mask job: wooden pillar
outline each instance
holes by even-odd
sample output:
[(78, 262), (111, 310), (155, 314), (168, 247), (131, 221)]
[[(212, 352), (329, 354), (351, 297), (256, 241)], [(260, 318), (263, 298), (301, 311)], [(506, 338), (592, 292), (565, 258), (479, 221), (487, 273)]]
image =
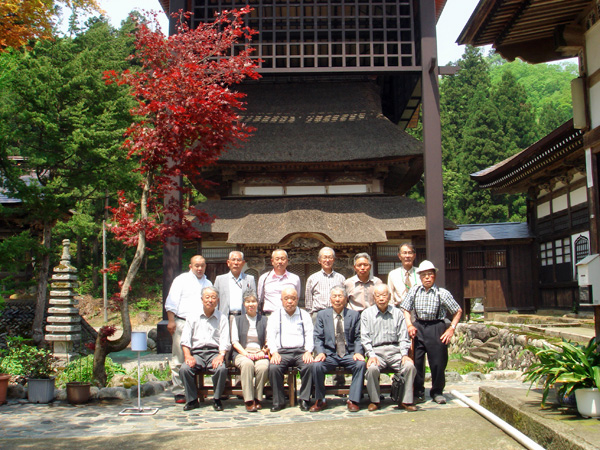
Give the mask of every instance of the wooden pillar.
[(424, 161), (425, 183), (426, 229), (426, 241), (427, 257), (439, 269), (437, 281), (440, 286), (445, 285), (445, 264), (443, 198), (441, 136), (436, 35), (436, 12), (434, 0), (424, 0), (420, 1), (421, 49), (422, 85)]

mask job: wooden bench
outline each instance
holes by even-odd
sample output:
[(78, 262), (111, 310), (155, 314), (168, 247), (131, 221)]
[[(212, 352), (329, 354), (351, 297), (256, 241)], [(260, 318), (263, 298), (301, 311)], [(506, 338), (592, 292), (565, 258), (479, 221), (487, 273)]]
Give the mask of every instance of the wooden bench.
[[(297, 401), (296, 388), (297, 387), (296, 378), (298, 372), (298, 368), (290, 368), (287, 373), (286, 391), (290, 401), (290, 406), (295, 406)], [(204, 384), (204, 377), (211, 375), (209, 371), (203, 371), (196, 374), (196, 385), (198, 389), (198, 398), (200, 402), (204, 402), (206, 397), (210, 394), (214, 395), (213, 386)], [(243, 396), (241, 385), (232, 385), (231, 380), (232, 376), (240, 376), (241, 374), (239, 369), (234, 366), (228, 366), (228, 378), (223, 393), (224, 396), (229, 395)], [(272, 396), (272, 388), (268, 383), (264, 387), (264, 392), (265, 396)]]
[[(300, 371), (295, 367), (289, 369), (287, 373), (286, 391), (290, 401), (290, 406), (295, 406), (297, 402), (297, 375)], [(196, 373), (196, 383), (198, 390), (198, 398), (200, 402), (204, 402), (209, 395), (214, 395), (213, 386), (204, 384), (204, 377), (212, 374), (206, 371)], [(241, 385), (232, 385), (231, 380), (232, 376), (240, 376), (240, 370), (234, 366), (228, 366), (228, 378), (223, 392), (223, 396), (230, 395), (243, 396)], [(344, 385), (325, 385), (325, 389), (326, 395), (349, 395), (350, 391), (350, 385), (345, 380)], [(352, 375), (352, 371), (339, 367), (331, 371), (326, 372), (326, 375), (343, 376)], [(387, 394), (391, 393), (391, 384), (385, 384), (381, 383), (380, 388), (381, 394)], [(264, 392), (265, 396), (272, 396), (272, 387), (267, 383), (264, 388)], [(363, 394), (367, 394), (365, 385), (363, 388)]]

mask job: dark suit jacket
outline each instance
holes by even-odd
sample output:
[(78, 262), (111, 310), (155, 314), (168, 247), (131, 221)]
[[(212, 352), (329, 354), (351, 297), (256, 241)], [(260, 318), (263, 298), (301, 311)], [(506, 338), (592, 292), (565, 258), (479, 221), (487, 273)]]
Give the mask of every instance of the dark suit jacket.
[[(333, 308), (330, 307), (318, 312), (314, 329), (314, 336), (315, 350), (317, 354), (324, 353), (328, 356), (336, 354), (335, 331), (335, 323), (333, 317)], [(344, 330), (348, 352), (351, 355), (357, 353), (363, 354), (363, 349), (361, 344), (360, 317), (360, 313), (356, 311), (346, 308), (341, 312), (344, 319)]]

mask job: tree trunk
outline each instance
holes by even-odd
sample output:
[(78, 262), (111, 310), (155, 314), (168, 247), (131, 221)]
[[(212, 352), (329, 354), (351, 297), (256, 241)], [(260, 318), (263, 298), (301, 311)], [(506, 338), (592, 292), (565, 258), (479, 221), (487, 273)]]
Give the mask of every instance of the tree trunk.
[(37, 277), (37, 295), (35, 313), (33, 323), (32, 332), (34, 343), (39, 346), (44, 342), (43, 324), (46, 307), (46, 302), (50, 260), (52, 226), (50, 222), (45, 221), (43, 227), (42, 247), (46, 250), (39, 261)]
[[(144, 258), (146, 247), (146, 237), (144, 229), (140, 229), (138, 233), (138, 241), (135, 255), (130, 265), (126, 276), (123, 282), (120, 293), (121, 304), (120, 309), (123, 328), (123, 333), (119, 339), (113, 341), (109, 341), (101, 329), (97, 336), (94, 356), (93, 375), (95, 380), (98, 385), (105, 386), (107, 379), (105, 367), (105, 361), (106, 357), (109, 353), (121, 351), (127, 347), (131, 339), (131, 324), (128, 306), (128, 299), (130, 288), (139, 270)], [(151, 176), (149, 175), (145, 181), (140, 204), (140, 219), (144, 220), (148, 218), (148, 211), (147, 207), (149, 192), (149, 185), (151, 182)]]

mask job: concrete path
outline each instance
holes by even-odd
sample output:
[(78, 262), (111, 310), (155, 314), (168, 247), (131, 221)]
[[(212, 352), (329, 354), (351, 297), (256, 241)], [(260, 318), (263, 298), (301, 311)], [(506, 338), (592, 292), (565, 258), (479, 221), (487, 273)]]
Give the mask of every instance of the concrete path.
[[(95, 402), (77, 407), (61, 402), (45, 405), (12, 402), (0, 407), (0, 449), (42, 448), (47, 449), (71, 448), (102, 449), (174, 448), (180, 449), (204, 447), (208, 441), (211, 448), (275, 449), (334, 448), (408, 448), (431, 449), (447, 448), (462, 449), (521, 449), (520, 445), (448, 393), (448, 405), (438, 405), (430, 401), (420, 405), (420, 411), (412, 413), (397, 410), (387, 398), (381, 411), (371, 413), (365, 410), (366, 400), (358, 413), (348, 413), (344, 399), (334, 397), (328, 399), (330, 407), (321, 413), (308, 413), (289, 407), (278, 413), (271, 413), (268, 408), (257, 413), (247, 413), (241, 400), (234, 399), (224, 402), (225, 412), (214, 412), (211, 401), (191, 412), (184, 412), (181, 405), (176, 405), (169, 392), (142, 400), (142, 407), (160, 407), (157, 415), (141, 417), (117, 415), (123, 408), (137, 406), (137, 398), (127, 401)], [(468, 383), (462, 382), (448, 385), (448, 392), (454, 388), (477, 402), (479, 386), (526, 388), (520, 381), (483, 381)]]

